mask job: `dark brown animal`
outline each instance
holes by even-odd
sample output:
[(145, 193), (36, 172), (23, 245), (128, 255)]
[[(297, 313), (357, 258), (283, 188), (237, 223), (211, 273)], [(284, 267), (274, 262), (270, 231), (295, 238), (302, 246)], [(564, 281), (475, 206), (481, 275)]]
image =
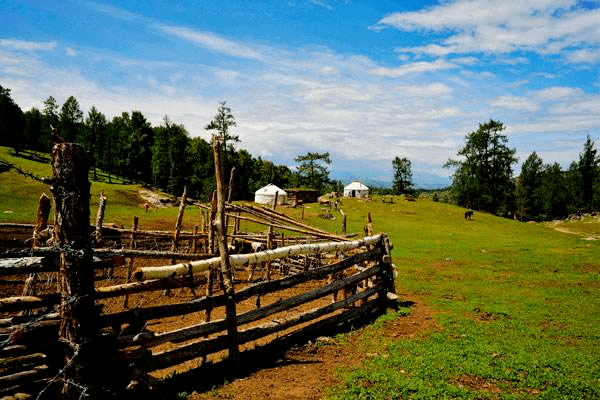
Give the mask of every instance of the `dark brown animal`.
[(466, 221), (467, 220), (471, 220), (474, 212), (471, 210), (467, 210), (464, 215)]

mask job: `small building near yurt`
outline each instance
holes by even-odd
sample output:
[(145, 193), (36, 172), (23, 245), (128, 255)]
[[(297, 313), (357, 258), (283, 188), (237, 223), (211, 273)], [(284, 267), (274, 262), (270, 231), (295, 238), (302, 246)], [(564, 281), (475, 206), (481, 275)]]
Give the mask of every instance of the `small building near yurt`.
[(255, 202), (261, 204), (272, 204), (274, 200), (276, 192), (277, 194), (277, 204), (287, 204), (287, 193), (275, 185), (269, 183), (268, 185), (260, 189), (255, 192)]
[(368, 197), (369, 192), (369, 188), (363, 184), (357, 181), (354, 181), (348, 185), (344, 189), (344, 197), (351, 197), (364, 198)]

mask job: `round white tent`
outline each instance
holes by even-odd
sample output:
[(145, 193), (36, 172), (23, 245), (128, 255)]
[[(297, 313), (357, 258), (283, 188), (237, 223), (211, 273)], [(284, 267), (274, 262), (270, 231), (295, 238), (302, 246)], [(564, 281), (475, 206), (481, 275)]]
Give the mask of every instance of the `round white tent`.
[(364, 198), (368, 197), (369, 192), (369, 188), (363, 184), (357, 181), (354, 181), (348, 185), (344, 189), (344, 197), (353, 197)]
[(272, 204), (276, 193), (277, 193), (277, 204), (287, 204), (287, 193), (275, 185), (269, 183), (268, 185), (260, 189), (255, 192), (255, 202), (261, 204)]

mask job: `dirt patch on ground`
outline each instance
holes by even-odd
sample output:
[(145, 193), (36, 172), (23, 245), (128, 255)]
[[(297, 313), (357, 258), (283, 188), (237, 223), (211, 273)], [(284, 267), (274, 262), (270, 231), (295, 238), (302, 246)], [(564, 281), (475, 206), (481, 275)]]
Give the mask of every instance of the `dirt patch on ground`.
[[(368, 356), (360, 350), (360, 330), (349, 334), (349, 339), (347, 343), (341, 344), (330, 342), (325, 338), (316, 344), (310, 343), (303, 347), (292, 349), (286, 352), (284, 356), (274, 361), (272, 365), (255, 371), (230, 383), (204, 393), (194, 393), (187, 398), (193, 400), (215, 399), (219, 400), (230, 399), (269, 399), (273, 400), (308, 399), (320, 399), (324, 397), (326, 388), (340, 383), (335, 371), (339, 367), (352, 367), (357, 365)], [(419, 300), (413, 297), (404, 299), (400, 304), (411, 307), (411, 314), (385, 324), (384, 335), (391, 338), (406, 339), (425, 333), (435, 326), (434, 313)]]
[(384, 333), (386, 337), (405, 339), (411, 338), (415, 336), (424, 334), (432, 329), (442, 329), (437, 326), (434, 318), (435, 312), (431, 310), (417, 298), (412, 296), (405, 297), (400, 304), (404, 306), (411, 306), (411, 311), (409, 316), (399, 318), (396, 320), (388, 323), (385, 327)]
[(164, 208), (172, 206), (169, 201), (169, 197), (163, 194), (144, 188), (140, 188), (138, 191), (139, 195), (144, 202), (140, 207), (148, 206), (148, 208)]

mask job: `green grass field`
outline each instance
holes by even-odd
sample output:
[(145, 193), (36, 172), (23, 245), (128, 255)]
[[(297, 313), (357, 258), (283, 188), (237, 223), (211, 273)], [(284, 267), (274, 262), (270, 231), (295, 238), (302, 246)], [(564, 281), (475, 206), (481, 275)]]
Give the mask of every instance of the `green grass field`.
[[(376, 198), (371, 202), (345, 198), (340, 206), (348, 216), (348, 232), (361, 233), (368, 212), (372, 213), (374, 232), (386, 232), (394, 245), (392, 255), (398, 274), (396, 283), (399, 296), (417, 299), (434, 312), (435, 326), (411, 338), (389, 339), (382, 334), (387, 322), (411, 312), (408, 306), (382, 316), (378, 322), (360, 330), (360, 345), (365, 354), (374, 354), (356, 368), (341, 367), (338, 371), (342, 384), (328, 389), (328, 397), (333, 399), (600, 399), (600, 245), (598, 240), (586, 240), (600, 235), (600, 222), (594, 218), (568, 224), (570, 233), (560, 232), (545, 224), (526, 224), (476, 212), (472, 221), (465, 221), (462, 209), (452, 205), (423, 200), (388, 204)], [(177, 211), (175, 207), (144, 213), (136, 186), (93, 183), (92, 188), (91, 216), (95, 216), (99, 191), (104, 190), (108, 198), (105, 220), (130, 225), (134, 215), (140, 215), (140, 228), (174, 226)], [(38, 197), (44, 191), (50, 194), (46, 186), (11, 171), (0, 173), (0, 222), (33, 222)], [(336, 211), (334, 220), (323, 220), (318, 217), (320, 205), (310, 203), (305, 209), (305, 221), (333, 232), (340, 231), (341, 217)], [(50, 165), (12, 157), (6, 148), (0, 148), (0, 158), (18, 163), (22, 168), (39, 176), (50, 174)], [(188, 207), (184, 223), (187, 229), (200, 223), (200, 209)], [(293, 216), (299, 217), (300, 209), (288, 209)]]

